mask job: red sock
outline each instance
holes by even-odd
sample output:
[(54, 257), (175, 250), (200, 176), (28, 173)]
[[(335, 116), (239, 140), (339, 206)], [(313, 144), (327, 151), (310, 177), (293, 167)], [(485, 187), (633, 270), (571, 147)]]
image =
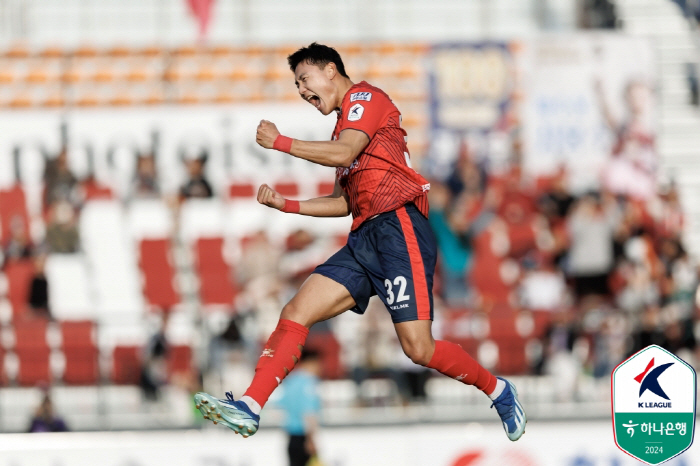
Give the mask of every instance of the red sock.
[(427, 367), (435, 369), (445, 375), (468, 385), (473, 385), (488, 395), (492, 393), (496, 387), (497, 378), (482, 366), (475, 360), (460, 346), (450, 342), (439, 340), (435, 342), (435, 351)]
[(275, 330), (270, 336), (266, 344), (256, 367), (253, 380), (244, 395), (253, 398), (261, 407), (265, 405), (269, 397), (288, 373), (292, 370), (299, 359), (309, 330), (302, 325), (290, 320), (280, 319)]

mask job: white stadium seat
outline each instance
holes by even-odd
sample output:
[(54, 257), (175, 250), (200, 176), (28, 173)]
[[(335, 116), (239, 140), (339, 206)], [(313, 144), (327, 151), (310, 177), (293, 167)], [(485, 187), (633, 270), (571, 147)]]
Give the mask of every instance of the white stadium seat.
[(224, 207), (221, 201), (217, 199), (191, 199), (184, 202), (181, 207), (180, 216), (179, 234), (182, 241), (189, 244), (200, 238), (222, 237), (224, 232)]
[(95, 307), (90, 295), (89, 275), (85, 257), (81, 254), (50, 254), (46, 260), (45, 273), (49, 288), (49, 302), (52, 316), (59, 320), (71, 320), (92, 319), (96, 317)]
[(134, 200), (130, 203), (127, 214), (127, 229), (131, 238), (135, 240), (150, 239), (160, 239), (170, 237), (174, 225), (172, 212), (162, 199), (141, 199)]
[(81, 236), (83, 240), (83, 246), (89, 260), (95, 293), (96, 307), (101, 319), (133, 317), (143, 315), (144, 304), (136, 261), (136, 253), (132, 243), (128, 239), (125, 227), (123, 210), (119, 201), (93, 201), (86, 204), (80, 217)]

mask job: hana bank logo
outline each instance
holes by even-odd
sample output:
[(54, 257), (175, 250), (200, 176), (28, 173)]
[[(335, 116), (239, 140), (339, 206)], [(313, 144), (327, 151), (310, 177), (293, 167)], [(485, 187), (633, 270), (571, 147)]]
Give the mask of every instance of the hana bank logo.
[(634, 377), (634, 380), (640, 384), (639, 395), (640, 398), (646, 391), (648, 391), (668, 401), (667, 403), (663, 402), (638, 402), (638, 408), (671, 408), (671, 401), (669, 397), (660, 385), (659, 378), (668, 368), (674, 364), (673, 362), (660, 365), (654, 368), (655, 359), (652, 357), (643, 372)]

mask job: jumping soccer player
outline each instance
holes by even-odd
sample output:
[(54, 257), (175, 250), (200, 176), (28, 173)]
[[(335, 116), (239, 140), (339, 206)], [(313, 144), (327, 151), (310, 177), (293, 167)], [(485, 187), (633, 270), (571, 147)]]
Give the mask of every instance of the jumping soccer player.
[(265, 184), (258, 189), (258, 203), (289, 213), (318, 217), (354, 216), (347, 244), (311, 274), (291, 301), (283, 308), (278, 325), (265, 345), (250, 386), (240, 400), (235, 401), (230, 391), (226, 393), (227, 399), (217, 399), (206, 393), (197, 393), (194, 401), (206, 419), (223, 424), (247, 438), (258, 430), (260, 412), (271, 394), (298, 362), (310, 327), (349, 310), (363, 314), (371, 296), (378, 295), (390, 312), (403, 351), (415, 363), (438, 371), (465, 384), (475, 386), (491, 398), (510, 440), (519, 440), (526, 428), (526, 416), (518, 400), (515, 387), (511, 382), (491, 374), (457, 344), (433, 339), (431, 329), (433, 314), (432, 285), (437, 253), (435, 240), (427, 219), (429, 183), (411, 167), (405, 132), (401, 127), (401, 114), (385, 92), (365, 82), (354, 84), (347, 75), (341, 58), (335, 49), (315, 43), (290, 55), (288, 61), (301, 97), (326, 115), (336, 111), (337, 121), (331, 141), (301, 141), (281, 135), (273, 123), (262, 120), (257, 129), (256, 142), (263, 147), (282, 151), (314, 163), (337, 168), (333, 195), (302, 201), (288, 200)]

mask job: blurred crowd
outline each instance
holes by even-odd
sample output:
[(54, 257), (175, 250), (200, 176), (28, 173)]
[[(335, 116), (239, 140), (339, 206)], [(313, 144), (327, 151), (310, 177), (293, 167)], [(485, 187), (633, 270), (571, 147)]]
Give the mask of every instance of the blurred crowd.
[[(520, 142), (515, 137), (510, 162), (496, 170), (489, 168), (486, 158), (478, 158), (463, 144), (448, 176), (430, 181), (431, 223), (441, 251), (435, 283), (436, 334), (450, 334), (441, 319), (444, 310), (469, 316), (511, 313), (513, 318), (524, 310), (548, 315), (539, 351), (531, 352), (518, 372), (522, 374), (560, 374), (606, 376), (624, 357), (649, 344), (658, 344), (695, 363), (695, 323), (698, 273), (681, 240), (684, 220), (677, 190), (672, 182), (661, 186), (657, 191), (640, 197), (635, 191), (621, 192), (613, 185), (594, 191), (574, 192), (569, 188), (572, 174), (563, 166), (550, 175), (533, 178), (522, 169)], [(313, 270), (343, 244), (344, 238), (319, 236), (301, 228), (280, 242), (260, 231), (244, 238), (236, 264), (231, 264), (231, 279), (237, 291), (226, 321), (213, 333), (207, 347), (207, 360), (200, 369), (205, 373), (223, 371), (231, 360), (242, 360), (253, 368), (261, 344), (273, 329), (283, 306)], [(393, 378), (406, 399), (424, 398), (428, 372), (411, 364), (400, 351), (390, 321), (376, 301), (362, 318), (345, 315), (313, 327), (306, 347), (320, 354), (323, 378), (353, 377), (358, 383), (377, 376)], [(70, 171), (65, 150), (46, 163), (44, 200), (45, 240), (32, 242), (25, 222), (18, 217), (12, 221), (11, 235), (2, 246), (3, 263), (33, 260), (35, 271), (27, 301), (33, 317), (50, 318), (49, 287), (42, 270), (46, 254), (80, 252), (80, 234), (77, 221), (82, 205), (89, 199), (110, 195), (109, 189), (98, 185), (94, 179), (78, 180)], [(144, 154), (137, 156), (136, 170), (126, 203), (139, 198), (164, 197), (175, 210), (185, 199), (217, 197), (205, 174), (206, 155), (202, 153), (184, 160), (187, 176), (176, 196), (167, 196), (160, 191), (154, 155)], [(168, 349), (166, 314), (144, 349), (141, 383), (147, 398), (156, 399), (159, 386), (167, 382), (160, 369)]]
[(563, 166), (553, 175), (531, 178), (521, 170), (519, 144), (516, 140), (509, 165), (497, 173), (489, 172), (487, 164), (479, 161), (463, 146), (454, 171), (443, 181), (433, 181), (431, 192), (431, 221), (441, 249), (439, 294), (448, 306), (477, 310), (487, 314), (497, 305), (513, 311), (549, 311), (551, 316), (543, 338), (541, 354), (531, 360), (529, 372), (567, 375), (573, 379), (583, 373), (599, 377), (607, 376), (625, 357), (650, 344), (656, 344), (682, 356), (692, 363), (696, 361), (695, 317), (698, 270), (681, 242), (684, 219), (676, 187), (672, 182), (643, 197), (613, 187), (576, 193), (569, 188), (572, 174)]

